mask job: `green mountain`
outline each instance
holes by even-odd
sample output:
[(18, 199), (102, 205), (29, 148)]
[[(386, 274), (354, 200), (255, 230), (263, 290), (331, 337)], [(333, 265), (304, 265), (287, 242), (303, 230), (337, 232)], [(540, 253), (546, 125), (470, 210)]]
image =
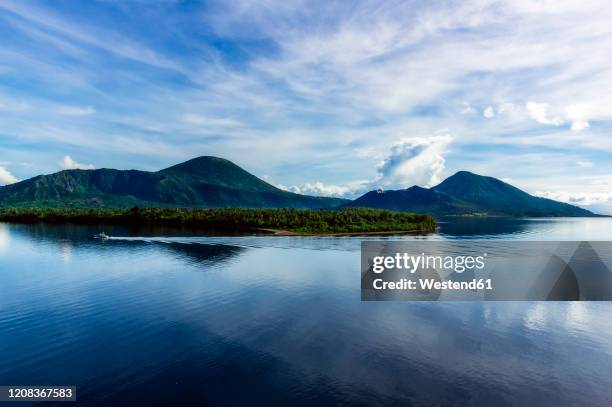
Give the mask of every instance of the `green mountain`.
[(534, 196), (495, 178), (477, 175), (466, 171), (458, 172), (431, 189), (414, 186), (404, 190), (384, 191), (371, 191), (351, 202), (344, 199), (307, 196), (281, 190), (258, 178), (231, 162), (221, 158), (204, 156), (155, 172), (109, 169), (87, 170), (67, 170), (48, 175), (42, 175), (0, 188), (0, 206), (43, 207), (123, 208), (136, 205), (143, 206), (193, 207), (210, 208), (236, 207), (251, 208), (329, 208), (342, 206), (365, 207), (425, 213), (437, 215), (458, 214), (478, 214), (524, 216), (596, 216), (591, 212), (572, 205)]
[(476, 214), (521, 216), (596, 216), (590, 211), (568, 204), (533, 196), (511, 185), (492, 177), (483, 176), (464, 171), (460, 171), (433, 188), (428, 189), (415, 186), (404, 190), (378, 191), (371, 191), (351, 202), (346, 206), (361, 207), (369, 207), (394, 210), (423, 212), (437, 215)]
[(339, 198), (314, 197), (296, 194), (278, 189), (244, 170), (230, 161), (218, 157), (202, 156), (157, 172), (130, 170), (101, 169), (93, 170), (67, 170), (48, 175), (42, 175), (10, 185), (0, 187), (0, 206), (82, 207), (127, 207), (136, 205), (147, 206), (206, 207), (214, 208), (227, 207), (272, 208), (278, 207), (289, 208), (327, 208), (339, 206), (347, 201)]
[(345, 206), (358, 207), (368, 207), (392, 210), (397, 211), (405, 211), (425, 213), (447, 213), (454, 212), (456, 208), (460, 207), (462, 203), (450, 196), (433, 190), (417, 186), (413, 186), (403, 190), (380, 191), (370, 191)]

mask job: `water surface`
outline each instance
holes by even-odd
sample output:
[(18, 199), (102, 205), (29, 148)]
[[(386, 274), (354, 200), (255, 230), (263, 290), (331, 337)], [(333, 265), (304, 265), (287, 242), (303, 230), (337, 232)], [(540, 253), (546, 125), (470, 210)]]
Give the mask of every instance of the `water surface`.
[[(105, 228), (113, 238), (105, 243), (91, 239), (100, 227), (0, 224), (0, 384), (43, 384), (76, 385), (79, 405), (251, 404), (256, 403), (382, 405), (612, 405), (612, 304), (579, 302), (486, 303), (360, 302), (359, 250), (361, 237), (344, 237), (200, 236), (186, 230)], [(455, 239), (612, 240), (612, 220), (608, 219), (448, 219), (433, 235), (390, 237), (386, 239)]]

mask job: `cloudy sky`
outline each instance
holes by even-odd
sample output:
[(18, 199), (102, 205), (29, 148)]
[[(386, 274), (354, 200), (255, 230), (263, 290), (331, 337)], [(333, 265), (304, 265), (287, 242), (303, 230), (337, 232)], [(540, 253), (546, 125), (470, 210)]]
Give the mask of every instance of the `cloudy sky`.
[(202, 3), (171, 1), (4, 1), (0, 2), (0, 185), (65, 168), (130, 168), (156, 170), (199, 155), (224, 156), (274, 184), (303, 193), (352, 196), (373, 187), (404, 188), (414, 184), (431, 186), (460, 169), (501, 178), (532, 193), (574, 203), (601, 212), (612, 213), (612, 7), (605, 1), (463, 1), (459, 2), (359, 1), (215, 1)]

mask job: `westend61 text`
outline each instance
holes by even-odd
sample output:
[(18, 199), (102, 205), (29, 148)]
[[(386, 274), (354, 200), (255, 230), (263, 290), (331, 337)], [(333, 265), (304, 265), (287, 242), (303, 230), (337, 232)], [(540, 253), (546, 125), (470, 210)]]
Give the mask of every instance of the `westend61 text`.
[(473, 279), (469, 281), (461, 281), (461, 282), (449, 280), (441, 281), (434, 279), (420, 279), (416, 281), (403, 278), (398, 281), (385, 281), (382, 279), (375, 279), (372, 286), (376, 290), (473, 290), (493, 290), (492, 279)]

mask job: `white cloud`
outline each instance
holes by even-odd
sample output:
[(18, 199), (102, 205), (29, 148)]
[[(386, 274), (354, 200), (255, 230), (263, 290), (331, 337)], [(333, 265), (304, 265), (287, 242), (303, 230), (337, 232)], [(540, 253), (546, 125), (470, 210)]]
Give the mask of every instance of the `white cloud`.
[(463, 107), (460, 112), (462, 114), (469, 114), (474, 113), (475, 109), (471, 106), (471, 104), (467, 102), (463, 102), (461, 105)]
[(184, 123), (196, 126), (221, 127), (238, 127), (242, 125), (239, 121), (232, 118), (227, 118), (210, 116), (206, 116), (195, 114), (186, 114), (181, 118)]
[(428, 186), (433, 186), (441, 181), (440, 177), (445, 167), (445, 161), (444, 154), (453, 137), (448, 135), (441, 136), (406, 138), (391, 147), (391, 153), (379, 166), (377, 179), (373, 182), (378, 187), (383, 187), (389, 189), (400, 189), (409, 187), (413, 185)]
[(4, 97), (0, 95), (0, 111), (2, 110), (10, 112), (21, 112), (27, 110), (30, 105), (22, 100), (14, 100)]
[(579, 192), (557, 191), (536, 191), (534, 195), (568, 203), (575, 205), (586, 206), (607, 203), (612, 203), (612, 192)]
[(414, 185), (427, 186), (433, 186), (441, 181), (440, 177), (445, 167), (444, 153), (454, 137), (447, 134), (438, 136), (403, 138), (392, 146), (390, 153), (377, 167), (377, 174), (374, 180), (368, 181), (364, 180), (351, 182), (344, 185), (332, 185), (319, 182), (307, 183), (297, 186), (288, 187), (281, 184), (275, 184), (279, 188), (293, 192), (308, 195), (341, 197), (352, 198), (360, 195), (368, 191), (382, 187), (386, 189), (404, 189)]
[(18, 179), (11, 174), (5, 167), (1, 166), (0, 167), (0, 183), (1, 185), (5, 185), (14, 183), (18, 181)]
[(349, 183), (345, 185), (334, 185), (318, 182), (308, 183), (296, 186), (287, 187), (283, 185), (277, 185), (277, 187), (299, 194), (319, 196), (338, 197), (353, 197), (362, 193), (367, 189), (369, 182), (367, 181), (357, 181)]
[(82, 106), (84, 107), (76, 106), (62, 106), (55, 110), (60, 114), (70, 116), (87, 116), (92, 114), (96, 112), (94, 108), (90, 106)]
[(504, 113), (515, 114), (517, 110), (517, 106), (515, 104), (507, 102), (503, 102), (505, 103), (501, 103), (498, 107), (498, 113), (500, 114)]
[(584, 104), (575, 104), (567, 107), (566, 112), (567, 119), (571, 121), (571, 130), (576, 131), (580, 131), (591, 127), (587, 119), (589, 115), (589, 107)]
[(488, 119), (491, 118), (492, 118), (496, 115), (492, 106), (488, 106), (484, 109), (483, 114), (483, 116)]
[(590, 161), (578, 161), (576, 164), (581, 167), (586, 168), (590, 168), (594, 166), (594, 163)]
[(563, 120), (559, 117), (549, 117), (549, 113), (550, 105), (546, 103), (527, 102), (526, 107), (529, 117), (539, 123), (544, 124), (558, 126), (562, 124)]
[(573, 121), (571, 126), (571, 130), (576, 131), (580, 131), (590, 127), (589, 122), (587, 121), (583, 121), (577, 120), (579, 121)]
[(68, 155), (65, 155), (60, 165), (63, 169), (95, 169), (94, 165), (92, 164), (86, 164), (80, 163), (74, 160)]
[(580, 206), (599, 214), (603, 214), (612, 215), (612, 173), (608, 174), (601, 174), (597, 175), (593, 174), (578, 177), (578, 185), (573, 185), (573, 183), (568, 183), (562, 186), (558, 181), (554, 184), (559, 189), (538, 191), (536, 194)]

